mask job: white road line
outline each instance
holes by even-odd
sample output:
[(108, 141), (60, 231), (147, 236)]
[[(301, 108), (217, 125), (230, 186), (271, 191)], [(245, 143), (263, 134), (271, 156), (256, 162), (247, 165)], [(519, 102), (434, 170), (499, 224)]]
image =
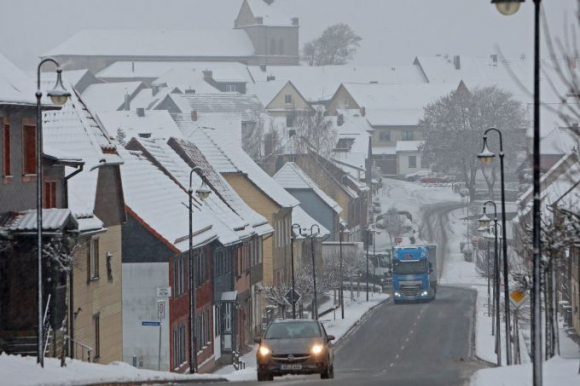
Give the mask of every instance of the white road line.
[(401, 350), (404, 350), (405, 346), (403, 346), (405, 345), (401, 346)]
[(408, 342), (409, 340), (409, 338), (405, 338), (407, 339), (404, 341)]
[(414, 330), (410, 330), (410, 334), (413, 334), (414, 332)]
[(400, 358), (399, 357), (399, 354), (396, 354), (396, 359)]
[(394, 365), (394, 363), (392, 363), (391, 362), (390, 367), (393, 367)]

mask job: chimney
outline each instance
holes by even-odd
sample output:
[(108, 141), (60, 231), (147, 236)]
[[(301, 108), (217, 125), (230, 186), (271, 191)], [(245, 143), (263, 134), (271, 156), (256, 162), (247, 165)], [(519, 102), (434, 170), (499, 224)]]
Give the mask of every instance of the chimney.
[(159, 91), (159, 86), (153, 85), (152, 88), (152, 96), (153, 96), (157, 95), (160, 90)]
[(126, 89), (126, 91), (124, 101), (124, 110), (129, 111), (130, 109), (130, 97), (127, 91)]
[(135, 71), (135, 62), (132, 62), (132, 73), (136, 72)]
[(139, 107), (136, 109), (136, 113), (138, 117), (144, 117), (145, 115), (145, 108), (141, 107)]
[(456, 70), (460, 70), (461, 68), (461, 64), (460, 57), (459, 55), (455, 55), (453, 60), (454, 64)]
[(337, 124), (339, 127), (343, 125), (344, 123), (344, 115), (342, 114), (338, 114), (337, 119)]
[(266, 72), (267, 70), (267, 66), (265, 64), (261, 64), (263, 65), (260, 65), (260, 68), (262, 72)]
[(366, 109), (364, 106), (360, 108), (360, 113), (362, 117), (365, 117), (366, 115)]
[(268, 5), (270, 5), (275, 1), (273, 0), (263, 0), (265, 4), (266, 3)]
[(198, 114), (196, 110), (192, 110), (191, 113), (191, 120), (193, 121), (197, 121), (198, 119)]
[(292, 25), (295, 26), (299, 26), (299, 19), (298, 17), (294, 17), (292, 18), (291, 19)]
[(268, 75), (267, 78), (267, 82), (273, 81), (276, 80), (276, 77), (272, 75)]
[(493, 64), (496, 65), (498, 61), (498, 55), (496, 54), (492, 54), (491, 57)]
[(196, 90), (194, 89), (188, 88), (190, 89), (186, 89), (185, 92), (185, 94), (195, 94), (196, 92)]
[(213, 79), (213, 71), (209, 70), (203, 70), (203, 75), (204, 81), (212, 81)]

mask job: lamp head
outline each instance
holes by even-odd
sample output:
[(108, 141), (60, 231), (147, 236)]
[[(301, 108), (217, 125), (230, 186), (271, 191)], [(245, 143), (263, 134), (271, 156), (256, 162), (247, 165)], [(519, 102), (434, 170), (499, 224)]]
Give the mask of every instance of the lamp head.
[(489, 148), (487, 142), (487, 136), (484, 136), (484, 139), (482, 151), (477, 155), (477, 157), (480, 161), (482, 164), (487, 165), (491, 164), (493, 162), (495, 155)]
[(495, 4), (498, 11), (502, 14), (506, 16), (509, 16), (514, 14), (519, 10), (521, 1), (522, 2), (526, 0), (491, 0), (492, 4)]
[(202, 200), (204, 200), (208, 198), (211, 193), (211, 191), (204, 182), (203, 182), (201, 186), (196, 190), (196, 195)]
[(484, 213), (483, 215), (478, 221), (480, 225), (480, 227), (483, 227), (488, 228), (491, 223), (491, 219)]
[(57, 72), (57, 79), (54, 88), (47, 93), (51, 100), (53, 104), (59, 106), (63, 106), (71, 95), (64, 87), (62, 81), (62, 69), (58, 67)]

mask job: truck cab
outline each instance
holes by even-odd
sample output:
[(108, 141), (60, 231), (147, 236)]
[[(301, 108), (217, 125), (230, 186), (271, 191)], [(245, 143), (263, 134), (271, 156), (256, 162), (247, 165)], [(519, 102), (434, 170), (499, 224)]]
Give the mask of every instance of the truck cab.
[(411, 247), (400, 247), (394, 248), (392, 257), (393, 273), (393, 295), (394, 303), (427, 301), (435, 299), (436, 291), (436, 283), (432, 282), (432, 278), (437, 276), (433, 274), (436, 265), (431, 262), (429, 248), (422, 246), (413, 246)]

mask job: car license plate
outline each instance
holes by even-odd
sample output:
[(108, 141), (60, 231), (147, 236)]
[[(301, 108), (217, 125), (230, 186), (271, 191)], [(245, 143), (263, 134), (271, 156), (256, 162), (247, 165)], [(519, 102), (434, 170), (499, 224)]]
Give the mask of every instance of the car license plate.
[(281, 370), (300, 370), (302, 369), (302, 365), (300, 364), (290, 364), (288, 365), (281, 365)]

